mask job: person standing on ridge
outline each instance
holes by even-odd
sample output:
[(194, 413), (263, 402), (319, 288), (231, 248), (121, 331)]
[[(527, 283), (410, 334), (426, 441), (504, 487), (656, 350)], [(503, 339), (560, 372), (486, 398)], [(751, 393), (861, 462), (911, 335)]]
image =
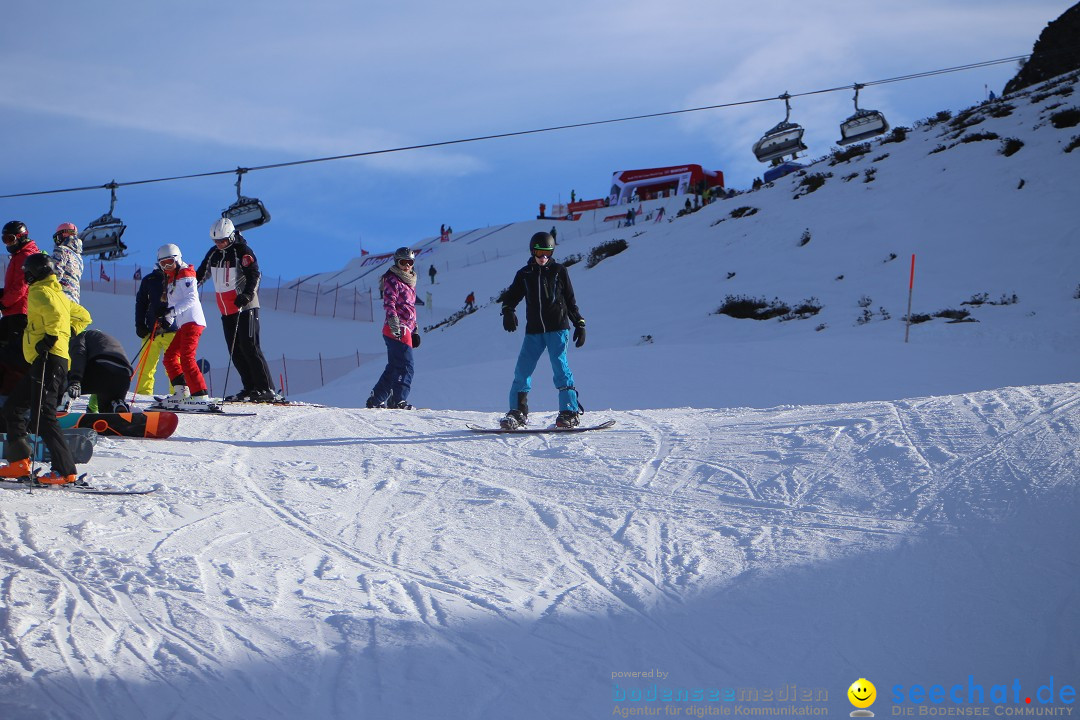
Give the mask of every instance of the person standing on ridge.
[(139, 375), (136, 381), (136, 393), (140, 395), (153, 395), (157, 365), (171, 344), (177, 329), (175, 324), (167, 324), (159, 319), (163, 308), (167, 308), (165, 301), (166, 279), (160, 266), (155, 265), (154, 269), (142, 278), (136, 296), (135, 315), (136, 335), (144, 341), (143, 349), (137, 362)]
[(464, 311), (467, 312), (471, 312), (475, 310), (475, 296), (474, 292), (470, 292), (466, 298), (465, 302)]
[(433, 263), (429, 268), (428, 272), (431, 284), (435, 284), (435, 279), (437, 271)]
[(526, 329), (509, 395), (510, 410), (499, 424), (505, 429), (517, 429), (526, 425), (528, 413), (528, 394), (531, 388), (531, 377), (542, 354), (547, 351), (552, 366), (554, 383), (559, 392), (559, 411), (556, 421), (556, 427), (570, 428), (578, 425), (582, 411), (567, 358), (571, 326), (576, 347), (583, 347), (585, 340), (585, 322), (579, 311), (567, 268), (553, 260), (555, 241), (548, 232), (538, 232), (531, 237), (529, 244), (531, 256), (527, 264), (516, 273), (513, 281), (502, 297), (503, 328), (514, 333), (518, 325), (515, 308), (523, 298), (526, 303)]
[(28, 287), (27, 308), (27, 326), (21, 342), (23, 357), (30, 367), (4, 405), (3, 414), (9, 443), (4, 456), (8, 463), (0, 468), (0, 477), (11, 478), (31, 477), (32, 463), (30, 459), (33, 449), (27, 439), (31, 428), (40, 436), (51, 456), (52, 471), (39, 477), (37, 481), (43, 484), (70, 484), (76, 481), (77, 468), (57, 419), (57, 405), (66, 386), (69, 361), (69, 338), (72, 331), (81, 332), (91, 321), (90, 314), (64, 294), (56, 277), (54, 261), (48, 255), (37, 253), (28, 258), (20, 270)]
[(416, 300), (415, 289), (417, 277), (414, 271), (415, 253), (407, 246), (396, 250), (393, 258), (394, 264), (380, 279), (386, 318), (382, 334), (387, 347), (388, 359), (387, 365), (366, 402), (366, 408), (414, 409), (407, 402), (414, 373), (413, 349), (420, 345), (415, 306)]
[(59, 224), (53, 238), (55, 245), (52, 255), (56, 268), (56, 275), (63, 291), (73, 302), (79, 303), (81, 295), (80, 285), (84, 267), (82, 252), (82, 242), (78, 234), (77, 226), (69, 222)]
[(195, 360), (199, 339), (206, 326), (205, 317), (199, 299), (195, 268), (183, 262), (180, 249), (174, 244), (165, 244), (158, 249), (158, 263), (164, 274), (166, 283), (165, 304), (159, 310), (159, 322), (178, 328), (164, 356), (163, 362), (174, 390), (172, 394), (161, 399), (158, 404), (166, 409), (178, 409), (184, 411), (212, 411), (218, 407), (209, 396), (205, 379)]
[(220, 312), (225, 341), (243, 386), (241, 391), (225, 398), (225, 402), (281, 402), (285, 400), (275, 389), (267, 362), (261, 349), (258, 287), (262, 277), (256, 257), (230, 219), (222, 217), (213, 223), (209, 233), (215, 245), (208, 252), (199, 267), (196, 276), (200, 285), (206, 280), (208, 273), (212, 277), (217, 305)]

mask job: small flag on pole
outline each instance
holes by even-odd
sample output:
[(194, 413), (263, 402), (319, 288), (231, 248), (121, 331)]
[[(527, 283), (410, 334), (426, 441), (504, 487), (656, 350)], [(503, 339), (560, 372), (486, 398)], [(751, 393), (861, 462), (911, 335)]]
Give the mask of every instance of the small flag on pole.
[(111, 279), (104, 269), (104, 265), (105, 264), (101, 263), (99, 277), (103, 280), (107, 282), (111, 282)]
[(133, 276), (134, 281), (135, 280), (141, 280), (142, 276), (141, 269), (141, 267), (137, 267)]

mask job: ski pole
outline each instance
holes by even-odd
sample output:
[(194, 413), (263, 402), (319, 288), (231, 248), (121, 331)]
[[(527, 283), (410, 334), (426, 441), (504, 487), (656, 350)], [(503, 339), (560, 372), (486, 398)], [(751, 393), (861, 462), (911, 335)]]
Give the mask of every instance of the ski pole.
[[(159, 321), (155, 320), (153, 327), (144, 344), (143, 350), (140, 351), (141, 359), (133, 375), (129, 379), (141, 377), (141, 373), (145, 363), (150, 353), (153, 341)], [(138, 380), (136, 380), (136, 387), (133, 392), (130, 404), (134, 404), (137, 393), (137, 386)]]
[(222, 403), (224, 406), (229, 376), (233, 362), (233, 354), (241, 318), (244, 311), (240, 310), (237, 314), (237, 320), (234, 329), (232, 340), (229, 349), (229, 360), (227, 367), (226, 374), (222, 390)]
[(135, 359), (136, 358), (140, 358), (148, 344), (153, 338), (152, 332), (147, 338), (143, 340), (139, 350), (136, 355), (132, 360), (129, 360), (129, 364), (133, 364)]
[(48, 351), (42, 356), (43, 362), (41, 380), (37, 410), (35, 428), (35, 441), (31, 456), (31, 471), (29, 483), (29, 491), (31, 495), (33, 487), (36, 480), (35, 468), (38, 449), (41, 442), (40, 427), (43, 400), (45, 379), (47, 364), (47, 359)]

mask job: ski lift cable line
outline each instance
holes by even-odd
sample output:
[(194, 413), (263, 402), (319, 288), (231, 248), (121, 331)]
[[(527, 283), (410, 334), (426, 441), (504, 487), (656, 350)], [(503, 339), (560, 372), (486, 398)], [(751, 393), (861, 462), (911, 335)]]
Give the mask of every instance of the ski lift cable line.
[[(18, 193), (0, 194), (0, 199), (5, 199), (105, 189), (245, 173), (326, 162), (440, 147), (595, 126), (627, 122), (770, 102), (774, 102), (779, 97), (766, 97), (697, 107), (552, 126), (547, 127), (396, 147), (263, 165), (122, 182), (113, 181), (102, 185), (86, 186)], [(1026, 54), (878, 80), (856, 83), (864, 87), (892, 83), (1020, 61), (1031, 56)], [(848, 85), (795, 93), (785, 93), (782, 97), (793, 98), (853, 89), (855, 85)]]

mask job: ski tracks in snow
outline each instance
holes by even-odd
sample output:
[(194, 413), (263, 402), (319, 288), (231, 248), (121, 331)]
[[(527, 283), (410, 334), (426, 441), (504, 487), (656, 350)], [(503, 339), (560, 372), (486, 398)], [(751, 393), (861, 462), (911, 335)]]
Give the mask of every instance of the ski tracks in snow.
[[(506, 707), (506, 682), (528, 683), (515, 659), (523, 652), (553, 664), (570, 652), (583, 667), (604, 667), (604, 652), (633, 651), (617, 630), (624, 617), (656, 642), (716, 667), (670, 610), (757, 577), (955, 532), (970, 518), (1001, 518), (1025, 500), (1075, 482), (1080, 424), (1080, 386), (1063, 385), (891, 402), (752, 410), (678, 410), (614, 413), (614, 429), (573, 435), (481, 436), (464, 431), (464, 422), (485, 422), (482, 414), (269, 407), (254, 418), (186, 418), (173, 441), (101, 440), (94, 469), (107, 482), (139, 481), (137, 467), (160, 466), (164, 488), (154, 495), (128, 500), (7, 492), (0, 522), (0, 557), (10, 571), (0, 584), (0, 637), (4, 675), (24, 679), (14, 702), (84, 717), (169, 717), (170, 703), (210, 717), (221, 703), (267, 717), (352, 717), (357, 707), (409, 709), (438, 715), (437, 697), (411, 693), (415, 677), (439, 678), (458, 665), (470, 667), (469, 677), (448, 674), (476, 709)], [(582, 637), (581, 617), (608, 617), (612, 630), (605, 639)]]

